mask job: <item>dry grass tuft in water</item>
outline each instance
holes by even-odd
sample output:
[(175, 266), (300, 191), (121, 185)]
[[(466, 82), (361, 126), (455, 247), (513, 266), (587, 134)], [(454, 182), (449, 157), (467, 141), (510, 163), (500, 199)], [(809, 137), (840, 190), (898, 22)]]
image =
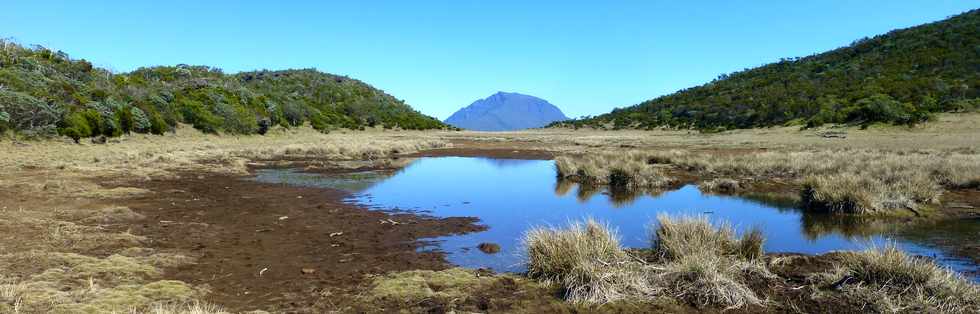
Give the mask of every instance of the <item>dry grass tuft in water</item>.
[(689, 254), (702, 253), (708, 253), (719, 256), (734, 256), (740, 259), (752, 260), (763, 256), (763, 245), (764, 239), (760, 230), (754, 229), (737, 239), (733, 228), (728, 224), (723, 224), (717, 227), (713, 226), (705, 216), (682, 217), (676, 218), (666, 215), (658, 215), (658, 225), (651, 236), (651, 245), (655, 252), (669, 260), (674, 260), (682, 258)]
[[(980, 155), (975, 152), (933, 151), (890, 151), (866, 149), (845, 149), (841, 150), (801, 151), (771, 151), (749, 154), (722, 154), (673, 152), (652, 154), (665, 156), (651, 158), (669, 161), (672, 165), (701, 175), (726, 176), (742, 180), (766, 180), (777, 178), (793, 180), (802, 184), (801, 195), (808, 209), (835, 213), (868, 214), (893, 213), (908, 210), (919, 213), (923, 206), (937, 202), (944, 189), (958, 189), (978, 186), (980, 182)], [(712, 190), (720, 185), (718, 181), (709, 181), (702, 184), (702, 189)]]
[(859, 252), (851, 252), (843, 255), (834, 272), (817, 275), (817, 281), (821, 284), (841, 289), (847, 294), (881, 311), (888, 312), (933, 312), (958, 313), (980, 313), (980, 287), (952, 271), (924, 258), (911, 256), (892, 245), (882, 248), (874, 248)]
[(603, 185), (608, 185), (612, 187), (631, 190), (663, 188), (673, 184), (673, 178), (666, 176), (661, 169), (651, 164), (648, 157), (644, 154), (633, 152), (621, 154), (604, 154), (580, 156), (560, 156), (555, 159), (556, 170), (558, 177), (584, 184)]
[(714, 179), (702, 182), (698, 184), (698, 188), (703, 192), (711, 192), (728, 193), (732, 193), (739, 189), (740, 185), (739, 181), (732, 179), (720, 178), (718, 179)]

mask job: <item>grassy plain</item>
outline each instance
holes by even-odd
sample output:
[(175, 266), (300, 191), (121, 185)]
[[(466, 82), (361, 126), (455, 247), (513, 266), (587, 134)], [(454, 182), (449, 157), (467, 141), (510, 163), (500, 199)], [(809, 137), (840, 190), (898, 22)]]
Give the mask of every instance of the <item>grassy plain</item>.
[[(220, 313), (222, 300), (208, 297), (212, 287), (174, 280), (171, 271), (198, 262), (192, 253), (156, 245), (155, 239), (129, 231), (124, 226), (145, 223), (147, 214), (126, 207), (129, 197), (155, 195), (134, 183), (156, 180), (180, 180), (181, 176), (246, 175), (250, 166), (303, 160), (326, 169), (399, 165), (390, 157), (426, 154), (557, 157), (559, 164), (556, 174), (598, 184), (622, 184), (632, 189), (662, 188), (677, 183), (700, 182), (703, 189), (721, 193), (787, 192), (820, 210), (846, 214), (904, 212), (927, 217), (974, 217), (980, 204), (980, 114), (942, 114), (935, 121), (915, 127), (827, 127), (802, 131), (797, 127), (779, 127), (704, 134), (686, 130), (612, 131), (553, 129), (516, 132), (387, 131), (377, 130), (323, 134), (308, 128), (274, 129), (266, 136), (223, 136), (202, 134), (186, 126), (164, 136), (127, 135), (104, 144), (75, 144), (69, 139), (20, 141), (4, 138), (0, 146), (0, 313), (106, 313)], [(749, 312), (809, 308), (806, 304), (769, 302), (796, 292), (759, 288), (767, 282), (745, 278), (772, 278), (808, 286), (797, 297), (838, 306), (872, 304), (881, 311), (931, 309), (946, 311), (976, 308), (976, 304), (959, 302), (976, 289), (926, 262), (885, 249), (827, 258), (834, 261), (803, 279), (793, 279), (780, 270), (810, 260), (803, 257), (762, 256), (757, 249), (762, 240), (703, 225), (699, 220), (663, 217), (649, 252), (637, 255), (618, 246), (613, 233), (599, 224), (585, 223), (565, 229), (537, 229), (528, 235), (529, 276), (483, 274), (469, 270), (422, 270), (406, 273), (373, 273), (354, 294), (340, 295), (324, 292), (297, 297), (313, 303), (305, 311), (342, 311), (404, 308), (414, 311), (466, 309), (476, 311), (518, 311), (522, 309), (635, 311), (637, 305), (624, 301), (646, 296), (641, 308), (674, 311), (722, 310), (729, 307)], [(829, 280), (852, 275), (859, 283), (844, 290), (856, 299), (840, 299), (841, 292), (823, 289)], [(896, 289), (903, 291), (879, 301), (858, 298)], [(471, 286), (488, 287), (497, 295), (482, 295)], [(391, 301), (412, 297), (419, 301), (410, 305)], [(868, 263), (880, 260), (890, 263), (884, 267)], [(564, 304), (554, 293), (574, 302)]]

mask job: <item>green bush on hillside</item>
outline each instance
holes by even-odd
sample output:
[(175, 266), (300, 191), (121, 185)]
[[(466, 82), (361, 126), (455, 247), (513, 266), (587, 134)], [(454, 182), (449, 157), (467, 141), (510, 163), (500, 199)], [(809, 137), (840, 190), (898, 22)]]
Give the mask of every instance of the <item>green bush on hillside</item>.
[(16, 130), (39, 134), (45, 134), (54, 131), (56, 123), (61, 119), (61, 108), (57, 106), (45, 102), (32, 96), (19, 92), (4, 90), (0, 90), (0, 112), (4, 112), (6, 117), (4, 124)]
[(813, 127), (828, 123), (859, 123), (866, 126), (873, 123), (914, 124), (930, 119), (931, 113), (947, 111), (959, 112), (976, 110), (980, 104), (980, 55), (976, 52), (980, 44), (980, 10), (973, 10), (942, 21), (890, 32), (886, 34), (856, 41), (849, 46), (801, 58), (790, 58), (755, 68), (720, 76), (712, 82), (646, 101), (630, 107), (617, 109), (605, 115), (555, 123), (551, 126), (614, 128), (632, 127), (650, 129), (659, 127), (694, 128), (705, 130), (716, 130), (784, 125), (791, 121), (806, 121), (806, 126)]
[[(360, 81), (311, 69), (245, 72), (231, 75), (212, 67), (183, 65), (141, 68), (129, 73), (117, 74), (92, 66), (89, 61), (72, 59), (66, 54), (41, 47), (25, 47), (0, 38), (0, 113), (0, 131), (12, 128), (15, 132), (38, 134), (61, 134), (76, 138), (91, 136), (118, 136), (129, 132), (162, 134), (180, 123), (186, 123), (208, 133), (255, 134), (272, 126), (294, 127), (309, 123), (319, 130), (327, 131), (338, 128), (360, 129), (381, 123), (390, 128), (445, 128), (444, 124), (435, 119), (421, 114), (399, 100)], [(89, 133), (82, 125), (82, 119), (88, 125)], [(268, 121), (260, 127), (259, 121)]]

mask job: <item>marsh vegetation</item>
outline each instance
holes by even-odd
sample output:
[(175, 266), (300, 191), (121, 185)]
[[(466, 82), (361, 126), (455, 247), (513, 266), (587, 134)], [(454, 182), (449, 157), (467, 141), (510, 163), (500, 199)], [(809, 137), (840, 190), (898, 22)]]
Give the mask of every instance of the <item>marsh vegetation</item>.
[[(544, 283), (557, 286), (569, 302), (592, 305), (621, 301), (642, 302), (662, 302), (665, 297), (700, 308), (785, 307), (795, 300), (785, 300), (775, 294), (784, 279), (770, 271), (769, 265), (784, 263), (784, 258), (767, 258), (762, 249), (764, 240), (760, 232), (754, 230), (738, 236), (725, 224), (714, 226), (705, 217), (681, 217), (659, 216), (651, 232), (651, 243), (648, 249), (627, 251), (620, 244), (615, 230), (596, 221), (572, 222), (566, 227), (541, 227), (530, 230), (525, 236), (527, 275)], [(800, 289), (811, 285), (811, 300), (801, 302), (817, 302), (832, 297), (856, 301), (869, 306), (877, 312), (928, 311), (971, 313), (980, 310), (980, 286), (947, 269), (922, 258), (913, 257), (892, 246), (842, 254), (834, 262), (831, 270), (813, 274)]]
[(746, 154), (717, 154), (679, 150), (663, 152), (634, 152), (556, 158), (556, 169), (558, 176), (589, 184), (602, 184), (632, 188), (661, 188), (671, 183), (670, 171), (686, 171), (707, 179), (700, 183), (704, 190), (736, 193), (740, 186), (739, 181), (750, 182), (773, 180), (789, 180), (799, 187), (804, 207), (809, 210), (846, 214), (900, 214), (908, 212), (919, 215), (940, 202), (943, 191), (974, 188), (980, 185), (980, 155), (973, 151), (893, 151), (862, 149), (839, 149), (834, 150), (782, 151), (775, 152), (763, 151)]

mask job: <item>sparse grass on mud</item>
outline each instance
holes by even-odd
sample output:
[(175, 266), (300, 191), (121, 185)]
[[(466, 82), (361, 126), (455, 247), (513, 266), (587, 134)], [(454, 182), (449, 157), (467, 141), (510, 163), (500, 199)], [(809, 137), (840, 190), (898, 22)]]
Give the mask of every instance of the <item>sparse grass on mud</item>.
[(448, 146), (447, 142), (423, 137), (413, 138), (410, 132), (367, 132), (323, 134), (308, 128), (272, 131), (268, 136), (241, 137), (205, 135), (184, 126), (177, 133), (164, 136), (126, 136), (112, 140), (107, 144), (75, 144), (61, 138), (22, 143), (0, 140), (0, 240), (0, 313), (221, 313), (221, 309), (199, 301), (208, 299), (208, 287), (167, 279), (166, 270), (197, 262), (185, 252), (167, 252), (150, 249), (146, 238), (117, 227), (142, 222), (144, 216), (116, 203), (121, 199), (153, 192), (144, 189), (116, 185), (120, 182), (174, 178), (177, 173), (198, 173), (245, 174), (250, 163), (272, 160), (374, 160), (425, 149)]

